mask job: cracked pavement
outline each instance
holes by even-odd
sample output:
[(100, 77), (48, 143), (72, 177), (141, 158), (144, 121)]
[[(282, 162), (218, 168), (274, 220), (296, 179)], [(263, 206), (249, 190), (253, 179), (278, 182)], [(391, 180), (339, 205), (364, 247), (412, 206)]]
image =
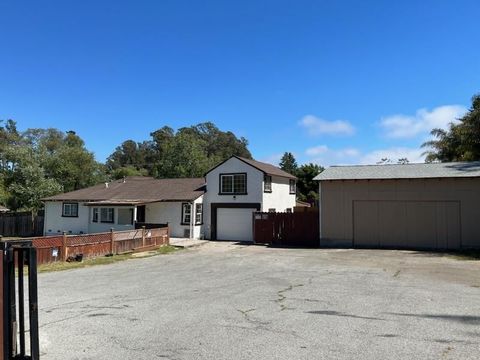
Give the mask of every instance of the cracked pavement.
[(279, 249), (219, 242), (212, 242), (196, 249), (186, 250), (170, 255), (131, 260), (109, 265), (39, 275), (39, 311), (41, 356), (43, 360), (64, 359), (368, 359), (477, 359), (480, 348), (480, 262), (458, 260), (434, 254), (402, 251), (313, 249)]

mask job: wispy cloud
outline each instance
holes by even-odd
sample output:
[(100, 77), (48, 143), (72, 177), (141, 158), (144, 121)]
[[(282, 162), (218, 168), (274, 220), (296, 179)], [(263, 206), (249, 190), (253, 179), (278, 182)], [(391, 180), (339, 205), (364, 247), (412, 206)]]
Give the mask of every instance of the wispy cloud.
[(449, 123), (454, 122), (460, 117), (465, 114), (467, 110), (464, 106), (458, 105), (446, 105), (435, 108), (430, 111), (424, 108), (417, 111), (415, 115), (409, 115), (399, 114), (386, 117), (381, 120), (380, 124), (388, 138), (397, 139), (413, 138), (421, 134), (427, 134), (434, 128), (439, 128), (446, 129)]
[(306, 115), (300, 120), (300, 125), (307, 130), (308, 134), (313, 136), (324, 135), (351, 135), (355, 133), (355, 129), (348, 121), (342, 120), (338, 120), (330, 121), (319, 118), (313, 115)]
[(312, 147), (305, 150), (305, 154), (310, 158), (310, 162), (316, 163), (320, 165), (349, 164), (357, 163), (359, 158), (361, 154), (358, 149), (352, 148), (346, 148), (334, 149), (330, 148), (326, 145), (321, 145)]
[(423, 154), (424, 150), (419, 148), (401, 147), (393, 147), (366, 152), (362, 152), (355, 148), (330, 148), (326, 145), (320, 145), (304, 150), (309, 162), (316, 163), (323, 166), (359, 164), (376, 164), (385, 158), (389, 159), (395, 164), (399, 159), (406, 158), (412, 163), (419, 163), (424, 162), (425, 158)]

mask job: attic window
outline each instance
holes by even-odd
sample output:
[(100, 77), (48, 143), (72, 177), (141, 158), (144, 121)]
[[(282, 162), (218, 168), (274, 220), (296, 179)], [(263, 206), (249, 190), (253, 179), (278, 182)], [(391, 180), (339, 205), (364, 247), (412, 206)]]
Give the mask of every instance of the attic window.
[(241, 194), (245, 195), (247, 190), (247, 186), (246, 181), (247, 173), (239, 173), (235, 174), (220, 174), (220, 195), (234, 195)]
[(62, 216), (65, 217), (78, 217), (78, 203), (63, 203), (62, 210)]

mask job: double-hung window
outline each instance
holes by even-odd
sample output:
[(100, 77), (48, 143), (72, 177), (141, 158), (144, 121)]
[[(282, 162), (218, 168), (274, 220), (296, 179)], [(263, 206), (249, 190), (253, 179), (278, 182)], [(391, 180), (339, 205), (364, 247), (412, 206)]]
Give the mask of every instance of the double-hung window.
[(103, 223), (114, 223), (114, 208), (101, 208), (100, 211), (100, 222)]
[(292, 179), (290, 180), (289, 181), (290, 194), (296, 194), (296, 181)]
[(182, 206), (182, 224), (187, 225), (189, 225), (191, 221), (191, 204), (189, 203), (183, 203)]
[(195, 224), (197, 225), (201, 225), (203, 222), (203, 204), (199, 203), (197, 203), (195, 207), (196, 207), (195, 212)]
[(65, 217), (78, 217), (78, 203), (63, 203), (62, 212), (62, 216)]
[(98, 222), (99, 214), (99, 209), (97, 208), (93, 208), (92, 211), (92, 222), (98, 223), (96, 222)]
[(240, 173), (236, 174), (220, 174), (220, 194), (226, 195), (247, 194), (247, 189), (246, 180), (247, 176), (246, 173)]
[(264, 192), (268, 193), (272, 192), (272, 177), (269, 175), (265, 175), (264, 178)]

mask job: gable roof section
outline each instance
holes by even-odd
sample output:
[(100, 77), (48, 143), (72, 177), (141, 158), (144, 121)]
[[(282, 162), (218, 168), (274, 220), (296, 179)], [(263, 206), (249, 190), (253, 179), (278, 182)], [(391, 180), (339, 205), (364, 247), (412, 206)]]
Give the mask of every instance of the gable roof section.
[(473, 162), (432, 163), (410, 164), (374, 165), (340, 166), (333, 166), (325, 170), (314, 178), (314, 180), (324, 181), (331, 180), (353, 180), (388, 179), (415, 179), (438, 178), (457, 178), (480, 177), (480, 160)]
[(108, 183), (108, 187), (103, 184), (96, 185), (91, 187), (45, 198), (44, 201), (94, 201), (100, 204), (138, 204), (151, 202), (168, 201), (188, 201), (193, 200), (204, 194), (205, 190), (205, 180), (201, 178), (161, 179), (155, 179), (151, 177), (137, 177), (128, 177)]
[(292, 179), (297, 179), (295, 176), (271, 164), (266, 163), (233, 155), (229, 158), (214, 167), (207, 172), (207, 174), (220, 166), (224, 163), (232, 158), (236, 158), (241, 161), (247, 164), (268, 175), (282, 177)]

